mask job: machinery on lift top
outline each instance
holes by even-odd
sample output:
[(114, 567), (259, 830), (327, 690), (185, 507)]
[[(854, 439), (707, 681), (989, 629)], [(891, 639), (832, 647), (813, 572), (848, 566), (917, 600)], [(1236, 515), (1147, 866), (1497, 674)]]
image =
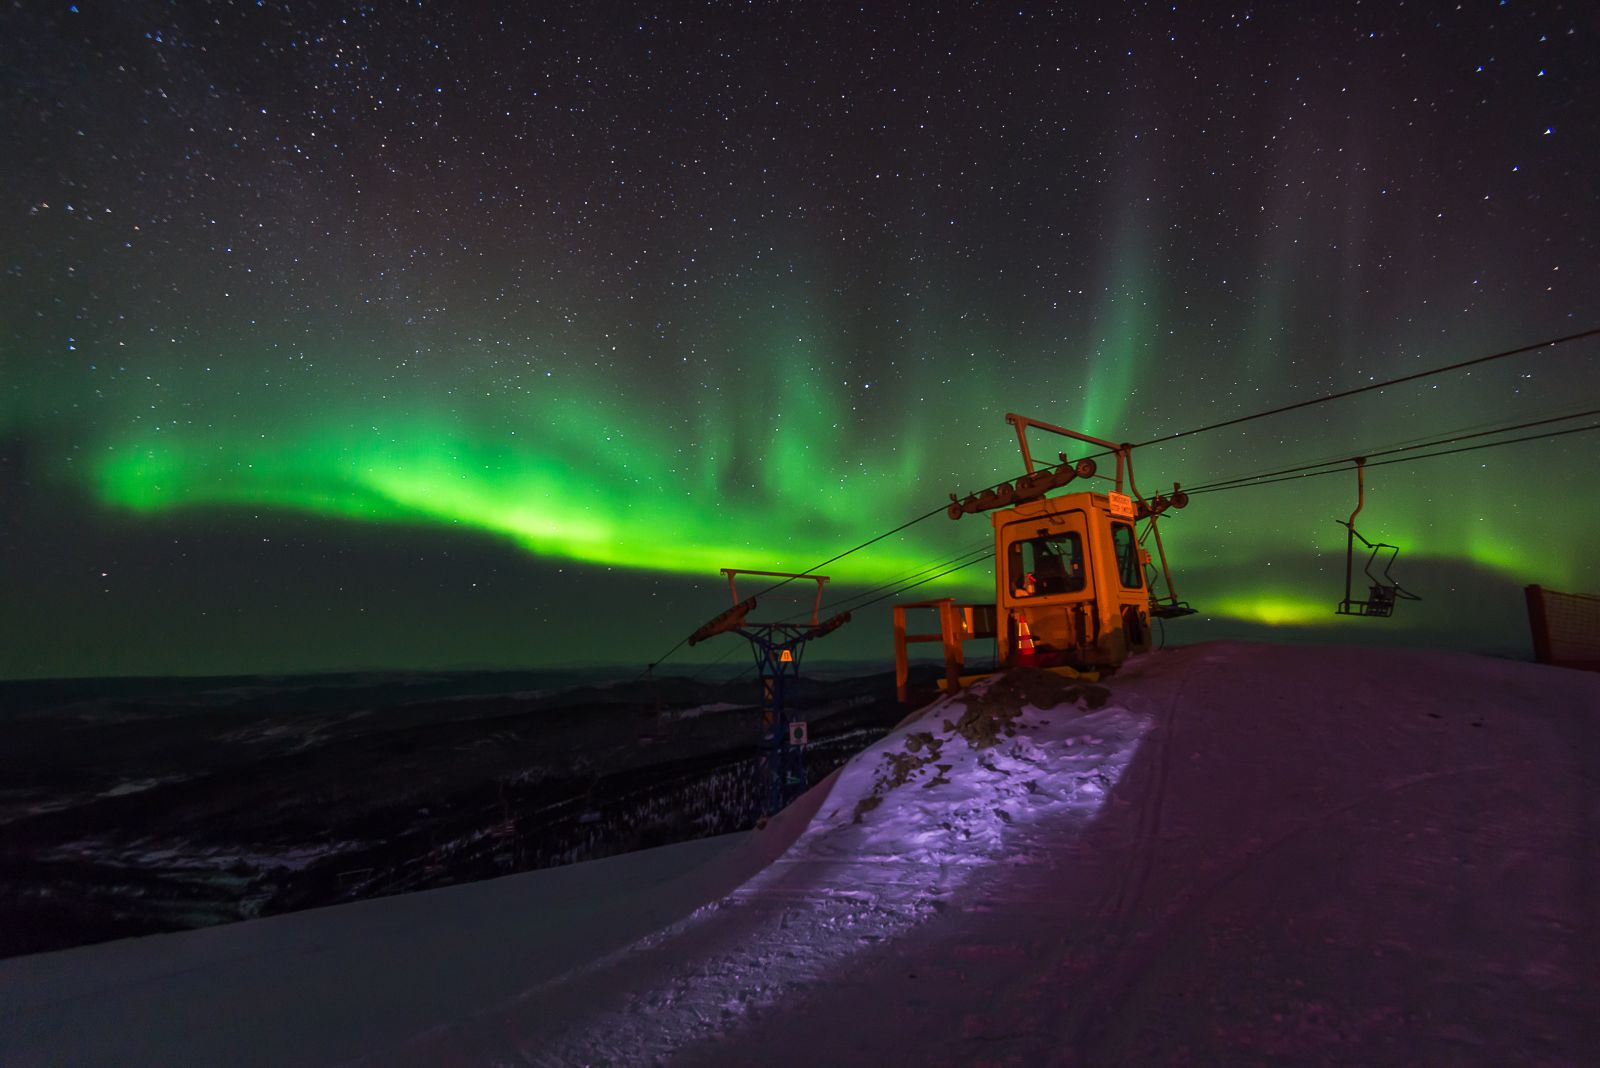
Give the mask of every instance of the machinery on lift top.
[[(962, 642), (977, 638), (996, 638), (996, 669), (1030, 665), (1070, 672), (1109, 671), (1131, 654), (1151, 648), (1150, 620), (1192, 614), (1194, 610), (1176, 598), (1157, 520), (1170, 509), (1186, 507), (1189, 499), (1176, 482), (1170, 495), (1143, 496), (1135, 484), (1131, 444), (1119, 444), (1012, 413), (1005, 420), (1016, 430), (1026, 473), (1014, 480), (960, 499), (953, 493), (947, 513), (952, 520), (988, 511), (995, 534), (995, 605), (958, 605), (951, 599), (895, 605), (894, 616), (898, 692), (907, 700), (908, 642), (941, 641), (944, 646), (947, 689), (957, 689), (964, 682)], [(1031, 427), (1106, 450), (1115, 457), (1114, 489), (1101, 493), (1089, 489), (1049, 498), (1049, 492), (1098, 475), (1093, 456), (1071, 461), (1061, 452), (1056, 463), (1036, 464), (1026, 437)], [(910, 634), (906, 630), (905, 611), (913, 608), (936, 609), (941, 623), (938, 634)]]

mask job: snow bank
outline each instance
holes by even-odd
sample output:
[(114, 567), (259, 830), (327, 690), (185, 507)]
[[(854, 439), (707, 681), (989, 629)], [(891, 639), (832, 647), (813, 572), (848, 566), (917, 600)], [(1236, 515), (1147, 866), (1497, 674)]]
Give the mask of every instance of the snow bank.
[(892, 941), (912, 937), (915, 927), (948, 908), (974, 871), (1026, 859), (1007, 856), (1005, 843), (1018, 827), (1052, 816), (1083, 824), (1094, 817), (1137, 750), (1149, 719), (1114, 703), (1108, 689), (1025, 670), (937, 702), (856, 757), (809, 798), (820, 810), (780, 859), (732, 893), (568, 981), (561, 990), (542, 989), (519, 1005), (503, 1006), (406, 1051), (409, 1063), (433, 1063), (449, 1049), (479, 1050), (492, 1060), (512, 1055), (538, 1065), (657, 1063), (673, 1058), (700, 1043), (727, 1038), (751, 1014), (766, 1012), (848, 970), (855, 957)]
[(1096, 684), (1072, 682), (1047, 672), (1026, 669), (997, 680), (985, 680), (966, 693), (937, 702), (851, 762), (844, 770), (824, 809), (795, 847), (803, 854), (844, 855), (908, 861), (936, 867), (967, 866), (993, 862), (1001, 857), (1006, 827), (1066, 808), (1091, 816), (1132, 758), (1148, 720), (1108, 701), (1111, 693)]

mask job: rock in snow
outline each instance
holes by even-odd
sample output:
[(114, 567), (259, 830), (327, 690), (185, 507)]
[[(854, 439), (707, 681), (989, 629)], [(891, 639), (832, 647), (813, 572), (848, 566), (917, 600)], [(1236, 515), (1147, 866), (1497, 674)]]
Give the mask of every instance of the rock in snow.
[(1596, 758), (1600, 756), (1600, 676), (1456, 654), (1213, 643), (1139, 657), (1099, 687), (1021, 671), (924, 708), (761, 831), (424, 894), (0, 962), (0, 1063), (137, 1062), (451, 1064), (1122, 1064), (1127, 1063), (1588, 1064), (1600, 1049)]

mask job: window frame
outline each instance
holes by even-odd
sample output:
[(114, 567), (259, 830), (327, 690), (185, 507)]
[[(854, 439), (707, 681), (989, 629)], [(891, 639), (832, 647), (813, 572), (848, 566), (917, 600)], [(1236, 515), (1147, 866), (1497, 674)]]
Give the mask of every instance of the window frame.
[[(1116, 561), (1119, 582), (1123, 589), (1145, 589), (1143, 568), (1137, 534), (1133, 524), (1115, 520), (1110, 523), (1113, 556)], [(1119, 543), (1119, 533), (1124, 531), (1127, 535), (1127, 558), (1125, 559)], [(1130, 585), (1128, 578), (1130, 565), (1135, 582)]]

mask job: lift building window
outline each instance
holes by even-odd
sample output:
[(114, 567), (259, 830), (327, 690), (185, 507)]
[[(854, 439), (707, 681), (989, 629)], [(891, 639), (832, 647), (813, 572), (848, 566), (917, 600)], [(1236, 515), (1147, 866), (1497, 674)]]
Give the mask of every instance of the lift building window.
[(1012, 591), (1019, 596), (1044, 596), (1079, 592), (1085, 588), (1082, 540), (1076, 532), (1052, 535), (1044, 534), (1039, 537), (1012, 542), (1009, 551), (1009, 569)]

